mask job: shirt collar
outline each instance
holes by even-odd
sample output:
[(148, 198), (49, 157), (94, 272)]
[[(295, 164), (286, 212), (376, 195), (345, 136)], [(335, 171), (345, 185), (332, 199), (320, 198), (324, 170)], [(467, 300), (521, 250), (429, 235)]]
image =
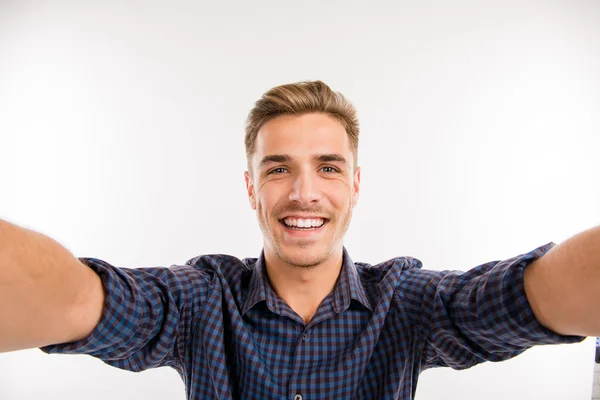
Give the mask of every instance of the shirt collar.
[[(356, 300), (365, 307), (372, 311), (374, 310), (367, 296), (363, 285), (358, 274), (357, 269), (344, 246), (343, 251), (343, 258), (341, 271), (338, 280), (334, 289), (333, 300), (333, 305), (335, 313), (340, 313), (348, 308), (352, 299)], [(246, 298), (243, 304), (241, 311), (242, 316), (251, 308), (261, 301), (265, 301), (268, 308), (272, 311), (279, 314), (281, 313), (278, 297), (269, 283), (266, 272), (264, 254), (264, 248), (252, 268), (252, 273)]]

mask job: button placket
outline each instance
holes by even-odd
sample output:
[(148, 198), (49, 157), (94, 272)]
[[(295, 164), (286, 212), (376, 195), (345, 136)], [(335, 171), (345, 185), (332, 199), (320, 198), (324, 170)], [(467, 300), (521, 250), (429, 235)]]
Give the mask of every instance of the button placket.
[(297, 394), (294, 396), (294, 400), (303, 400), (303, 396), (301, 394)]

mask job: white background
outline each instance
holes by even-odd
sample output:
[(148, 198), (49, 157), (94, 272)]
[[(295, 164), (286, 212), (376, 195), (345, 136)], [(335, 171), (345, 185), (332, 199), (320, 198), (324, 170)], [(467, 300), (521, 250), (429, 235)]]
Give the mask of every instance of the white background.
[[(118, 266), (148, 266), (180, 264), (201, 253), (229, 253), (241, 258), (259, 256), (262, 237), (245, 193), (243, 131), (246, 114), (263, 92), (278, 84), (319, 78), (346, 95), (358, 108), (361, 125), (359, 163), (362, 167), (362, 193), (345, 244), (354, 260), (375, 263), (397, 256), (417, 256), (430, 269), (468, 269), (484, 262), (512, 257), (551, 241), (558, 243), (600, 222), (600, 3), (593, 1), (451, 1), (304, 1), (237, 1), (0, 2), (0, 217), (52, 236), (80, 257), (98, 257)], [(537, 347), (510, 361), (480, 365), (462, 373), (440, 368), (422, 374), (416, 399), (591, 399), (594, 342), (590, 339), (581, 344)], [(139, 373), (124, 372), (87, 356), (46, 355), (37, 349), (0, 354), (0, 399), (184, 399), (184, 386), (176, 372), (165, 368)]]

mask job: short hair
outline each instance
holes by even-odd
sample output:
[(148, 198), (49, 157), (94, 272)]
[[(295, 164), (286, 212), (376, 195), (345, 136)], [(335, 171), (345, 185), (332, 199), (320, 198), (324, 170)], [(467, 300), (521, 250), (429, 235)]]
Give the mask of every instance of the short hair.
[(254, 108), (250, 111), (246, 121), (245, 130), (245, 144), (248, 167), (251, 171), (250, 161), (255, 149), (258, 132), (267, 122), (281, 115), (300, 115), (310, 113), (325, 113), (332, 117), (342, 124), (349, 137), (354, 157), (354, 168), (357, 164), (359, 131), (359, 123), (355, 107), (339, 92), (334, 92), (330, 87), (320, 80), (314, 81), (305, 81), (277, 86), (266, 92), (255, 104)]

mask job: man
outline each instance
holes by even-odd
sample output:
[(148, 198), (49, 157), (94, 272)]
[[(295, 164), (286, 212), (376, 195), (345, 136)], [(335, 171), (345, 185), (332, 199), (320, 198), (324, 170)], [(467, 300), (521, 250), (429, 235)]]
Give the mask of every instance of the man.
[(360, 193), (360, 169), (357, 165), (358, 123), (353, 105), (322, 82), (316, 81), (278, 86), (265, 93), (248, 116), (245, 139), (248, 163), (245, 181), (251, 208), (256, 211), (265, 242), (259, 258), (238, 259), (227, 255), (203, 255), (169, 268), (119, 268), (96, 258), (76, 258), (50, 238), (2, 221), (0, 230), (0, 352), (36, 346), (49, 353), (84, 353), (100, 358), (109, 365), (133, 371), (169, 365), (181, 373), (189, 399), (413, 399), (419, 374), (425, 369), (444, 365), (461, 370), (487, 360), (500, 361), (514, 357), (535, 344), (579, 342), (587, 335), (600, 335), (600, 318), (594, 310), (599, 301), (600, 263), (600, 228), (582, 233), (557, 246), (551, 243), (507, 260), (486, 263), (467, 272), (422, 270), (420, 260), (401, 256), (374, 266), (352, 261), (342, 242)]

